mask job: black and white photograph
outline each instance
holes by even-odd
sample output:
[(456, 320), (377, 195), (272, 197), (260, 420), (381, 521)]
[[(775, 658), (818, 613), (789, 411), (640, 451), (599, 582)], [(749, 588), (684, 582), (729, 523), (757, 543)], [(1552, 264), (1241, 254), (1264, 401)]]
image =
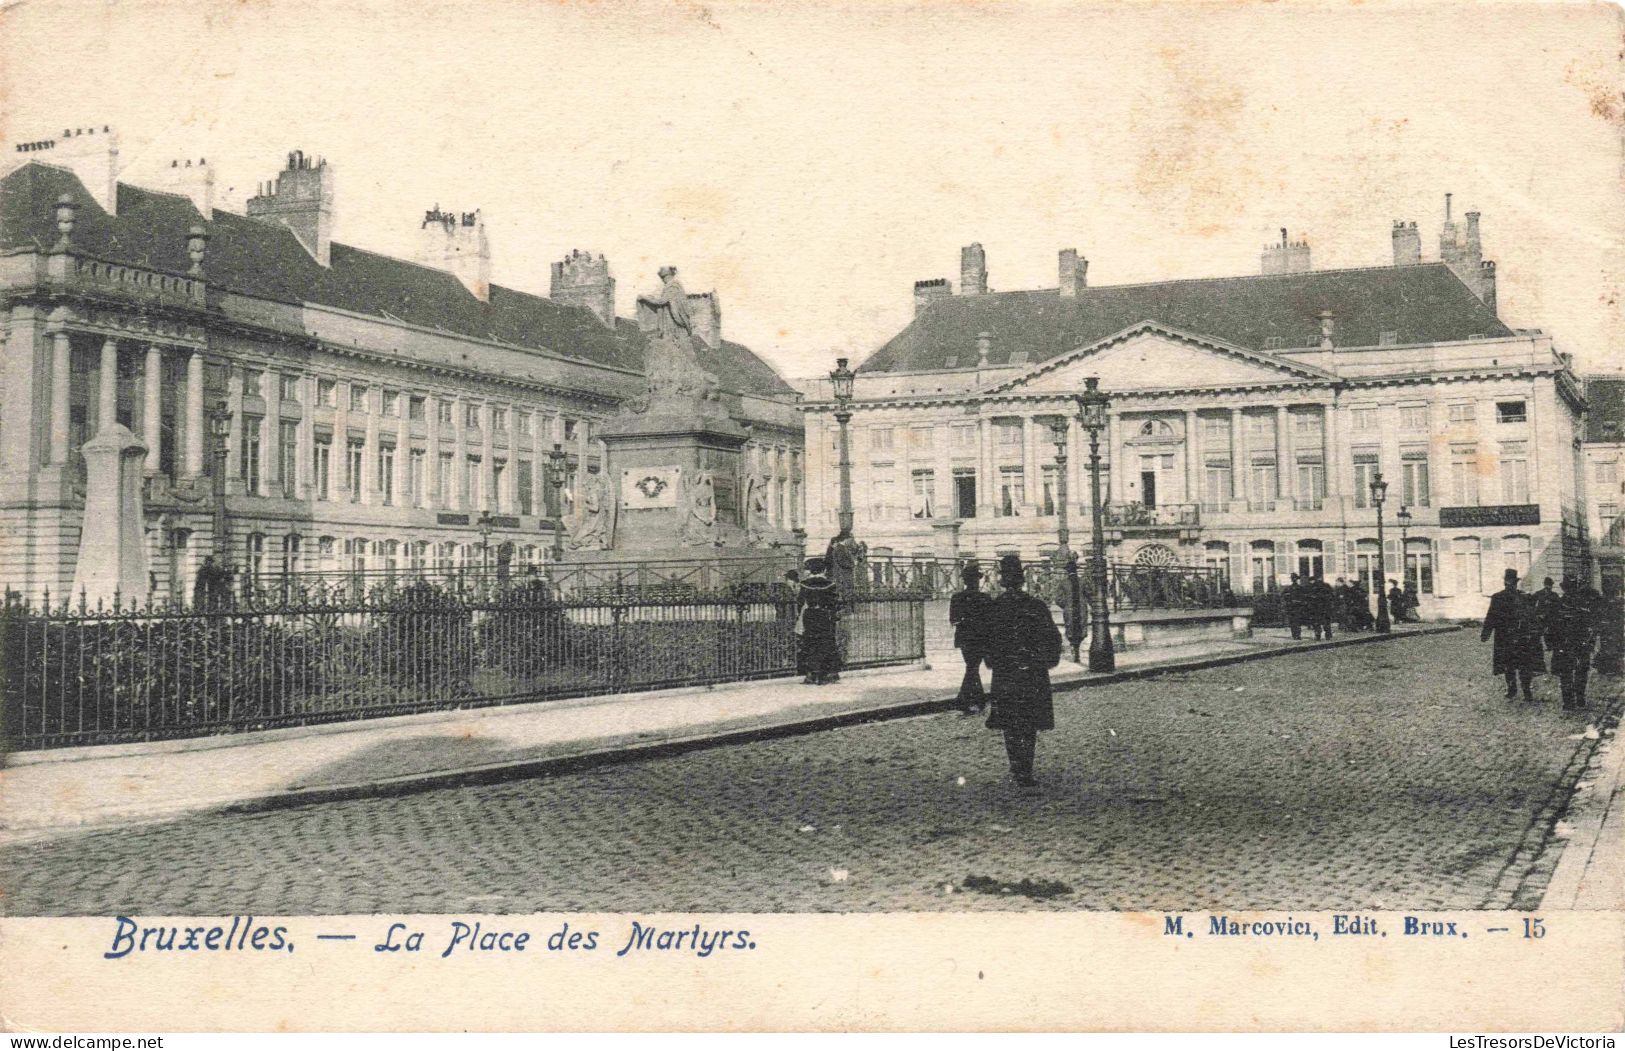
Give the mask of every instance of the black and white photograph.
[[(1597, 3), (813, 3), (38, 0), (0, 5), (0, 980), (5, 1028), (48, 1032), (327, 1029), (1616, 1030), (1625, 1023), (1625, 754), (1615, 737), (1625, 699), (1625, 114), (1621, 10)], [(249, 992), (206, 996), (210, 972), (304, 988), (460, 990), (388, 1017), (363, 995), (285, 1021)], [(1267, 1007), (1204, 1009), (1228, 986), (1261, 1000), (1286, 959), (1312, 961), (1295, 993)], [(568, 984), (625, 994), (604, 1017), (578, 1015)], [(503, 978), (500, 1007), (474, 995), (478, 957)], [(1371, 996), (1317, 1003), (1342, 974)], [(549, 991), (517, 976), (542, 955)]]

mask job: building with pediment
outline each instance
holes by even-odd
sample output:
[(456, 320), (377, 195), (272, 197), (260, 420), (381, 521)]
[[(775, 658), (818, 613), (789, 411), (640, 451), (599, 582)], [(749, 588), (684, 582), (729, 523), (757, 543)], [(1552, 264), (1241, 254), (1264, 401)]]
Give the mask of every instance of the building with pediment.
[[(491, 244), (482, 212), (430, 209), (409, 218), (418, 242), (414, 259), (393, 258), (334, 241), (335, 166), (296, 151), (239, 214), (214, 207), (214, 171), (204, 158), (176, 162), (148, 186), (119, 182), (117, 135), (101, 126), (15, 145), (0, 184), (0, 292), (6, 309), (0, 374), (0, 584), (27, 594), (65, 596), (73, 579), (87, 493), (82, 446), (102, 429), (122, 424), (145, 445), (144, 518), (151, 596), (187, 597), (197, 566), (210, 552), (252, 574), (408, 572), (544, 560), (590, 475), (606, 465), (599, 425), (644, 393), (644, 337), (635, 322), (615, 316), (614, 281), (602, 256), (577, 251), (554, 263), (547, 297), (493, 282)], [(720, 379), (729, 416), (749, 427), (744, 469), (766, 486), (770, 532), (788, 540), (798, 523), (801, 434), (796, 392), (748, 348), (724, 338), (716, 294), (692, 295), (702, 366)], [(225, 533), (214, 535), (214, 439), (208, 414), (223, 404)], [(555, 495), (545, 470), (556, 444), (566, 456), (567, 482)]]
[[(1052, 422), (1077, 413), (1074, 397), (1094, 375), (1111, 398), (1109, 427), (1101, 436), (1107, 553), (1111, 561), (1211, 566), (1240, 594), (1274, 589), (1299, 572), (1368, 579), (1375, 572), (1416, 584), (1424, 616), (1479, 616), (1507, 566), (1538, 576), (1580, 569), (1588, 558), (1586, 494), (1581, 447), (1584, 389), (1568, 358), (1540, 331), (1514, 331), (1495, 312), (1495, 264), (1481, 259), (1477, 212), (1461, 230), (1446, 215), (1438, 262), (1422, 262), (1415, 223), (1393, 224), (1393, 265), (1316, 271), (1302, 239), (1265, 246), (1260, 275), (1111, 286), (1089, 285), (1087, 261), (1071, 250), (1060, 252), (1058, 288), (991, 292), (981, 245), (964, 248), (959, 293), (944, 278), (915, 284), (915, 318), (858, 366), (851, 422), (855, 534), (874, 553), (902, 556), (1039, 555), (1055, 550), (1060, 496)], [(828, 380), (806, 382), (809, 540), (827, 539), (836, 529), (838, 432)], [(1089, 442), (1074, 418), (1067, 431), (1067, 505), (1074, 548), (1086, 548), (1090, 531)], [(1369, 481), (1379, 472), (1388, 483), (1383, 544), (1379, 546)]]

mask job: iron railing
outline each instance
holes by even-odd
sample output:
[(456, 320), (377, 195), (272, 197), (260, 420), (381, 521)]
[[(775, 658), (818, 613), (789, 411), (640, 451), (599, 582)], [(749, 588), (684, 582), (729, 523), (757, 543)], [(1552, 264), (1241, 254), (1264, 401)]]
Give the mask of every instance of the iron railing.
[[(356, 599), (343, 588), (313, 588), (243, 599), (227, 594), (200, 608), (160, 604), (107, 608), (27, 603), (11, 594), (0, 608), (0, 717), (9, 747), (29, 749), (215, 734), (284, 726), (792, 675), (796, 666), (796, 604), (787, 586), (738, 581), (721, 591), (658, 592), (656, 583), (634, 584), (615, 591), (561, 596), (546, 580), (534, 579), (502, 587), (468, 587), (458, 591), (419, 582), (400, 589), (379, 587)], [(913, 662), (924, 657), (923, 595), (872, 589), (846, 603), (841, 624), (847, 666)]]
[[(1107, 563), (1107, 593), (1110, 610), (1130, 610), (1224, 608), (1232, 606), (1237, 602), (1217, 568), (1202, 566)], [(925, 556), (873, 556), (859, 564), (861, 576), (870, 586), (920, 591), (934, 598), (947, 598), (962, 587), (961, 570), (974, 561), (982, 571), (981, 589), (996, 594), (999, 590), (997, 560), (974, 558), (948, 559)], [(1064, 566), (1051, 557), (1024, 561), (1026, 590), (1061, 606), (1067, 579)], [(1078, 572), (1082, 585), (1092, 593), (1088, 555), (1081, 559)]]

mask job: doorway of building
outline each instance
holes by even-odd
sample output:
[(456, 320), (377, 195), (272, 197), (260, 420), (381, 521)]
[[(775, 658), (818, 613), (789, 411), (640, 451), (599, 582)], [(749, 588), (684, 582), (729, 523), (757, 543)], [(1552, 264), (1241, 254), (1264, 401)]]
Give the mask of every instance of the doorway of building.
[(1157, 472), (1153, 470), (1141, 470), (1141, 486), (1143, 505), (1148, 508), (1156, 508), (1156, 490)]

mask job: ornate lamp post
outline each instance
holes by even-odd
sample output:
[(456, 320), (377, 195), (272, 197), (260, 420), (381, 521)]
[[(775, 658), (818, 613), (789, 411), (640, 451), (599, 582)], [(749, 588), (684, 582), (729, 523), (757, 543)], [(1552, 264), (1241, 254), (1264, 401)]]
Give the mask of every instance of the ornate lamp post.
[(209, 427), (214, 438), (213, 467), (211, 482), (213, 501), (213, 548), (217, 559), (224, 568), (229, 556), (229, 541), (225, 497), (226, 470), (231, 414), (227, 400), (221, 399), (208, 412)]
[(1055, 447), (1055, 459), (1057, 472), (1058, 558), (1064, 571), (1065, 589), (1062, 600), (1065, 605), (1066, 638), (1071, 648), (1074, 662), (1078, 662), (1080, 646), (1084, 632), (1082, 621), (1081, 586), (1078, 577), (1078, 559), (1070, 549), (1068, 473), (1068, 423), (1065, 415), (1056, 416), (1052, 424), (1052, 437)]
[(561, 561), (563, 548), (563, 517), (562, 492), (567, 476), (567, 454), (563, 451), (562, 444), (556, 442), (548, 456), (547, 468), (549, 481), (553, 489), (555, 517), (553, 543), (553, 562)]
[(1401, 566), (1402, 588), (1409, 584), (1408, 545), (1408, 528), (1414, 518), (1406, 505), (1402, 505), (1395, 517), (1401, 529)]
[(489, 557), (490, 539), (492, 532), (491, 516), (488, 510), (481, 510), (476, 523), (481, 539), (481, 559), (482, 581), (489, 572)]
[(840, 490), (840, 504), (838, 513), (839, 537), (852, 537), (854, 522), (851, 488), (851, 472), (849, 438), (849, 424), (852, 415), (850, 406), (853, 395), (855, 374), (848, 367), (848, 358), (837, 358), (837, 366), (830, 374), (833, 393), (837, 404), (835, 416), (839, 426), (839, 456), (838, 463)]
[(1382, 479), (1380, 472), (1375, 472), (1369, 485), (1372, 501), (1377, 513), (1377, 571), (1373, 576), (1377, 604), (1376, 629), (1379, 633), (1390, 633), (1392, 626), (1384, 586), (1386, 572), (1382, 510), (1388, 484)]
[(1091, 608), (1091, 632), (1089, 656), (1089, 667), (1092, 672), (1109, 672), (1115, 670), (1115, 656), (1111, 639), (1107, 603), (1108, 584), (1104, 548), (1103, 513), (1101, 501), (1099, 434), (1106, 427), (1109, 397), (1098, 389), (1098, 377), (1086, 377), (1086, 391), (1076, 396), (1081, 424), (1088, 431), (1090, 439), (1090, 467), (1092, 510), (1092, 544), (1091, 577), (1094, 599)]

